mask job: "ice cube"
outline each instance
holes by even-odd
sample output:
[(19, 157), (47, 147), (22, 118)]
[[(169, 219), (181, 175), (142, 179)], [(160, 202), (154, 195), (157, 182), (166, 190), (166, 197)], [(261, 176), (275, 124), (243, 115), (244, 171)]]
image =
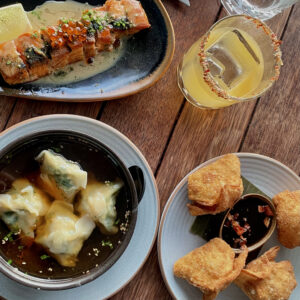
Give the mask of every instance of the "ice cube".
[(212, 75), (213, 75), (223, 88), (231, 89), (237, 85), (243, 78), (247, 69), (247, 60), (251, 60), (255, 63), (260, 63), (259, 59), (241, 32), (237, 28), (226, 32), (217, 39), (206, 51), (207, 58), (210, 70)]
[(223, 46), (221, 42), (213, 45), (207, 52), (208, 62), (210, 71), (213, 76), (220, 80), (230, 89), (236, 79), (240, 76), (242, 72), (241, 67), (228, 52)]

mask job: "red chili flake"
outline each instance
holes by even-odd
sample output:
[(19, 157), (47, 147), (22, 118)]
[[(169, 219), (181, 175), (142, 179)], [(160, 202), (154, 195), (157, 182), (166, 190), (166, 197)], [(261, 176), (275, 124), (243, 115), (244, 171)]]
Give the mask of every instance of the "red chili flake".
[(269, 206), (267, 206), (269, 205), (265, 206), (265, 215), (270, 216), (274, 216), (273, 212)]
[(232, 226), (237, 235), (241, 236), (241, 235), (247, 231), (246, 229), (240, 226), (238, 222), (232, 222)]
[(227, 217), (229, 221), (232, 221), (233, 220), (233, 216), (230, 214), (228, 214), (228, 217)]
[(270, 224), (270, 218), (269, 217), (265, 217), (264, 222), (264, 226), (265, 224), (266, 228), (268, 228)]
[(265, 206), (259, 205), (258, 207), (258, 211), (259, 213), (263, 213), (265, 210)]
[(248, 230), (252, 227), (247, 223), (244, 225), (244, 227), (247, 231)]

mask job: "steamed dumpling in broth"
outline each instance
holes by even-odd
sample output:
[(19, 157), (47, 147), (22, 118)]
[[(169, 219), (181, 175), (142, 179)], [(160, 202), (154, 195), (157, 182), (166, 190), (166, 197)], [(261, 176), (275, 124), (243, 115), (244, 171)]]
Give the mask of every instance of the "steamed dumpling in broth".
[(42, 216), (44, 216), (48, 210), (50, 206), (50, 202), (48, 196), (39, 189), (34, 186), (26, 179), (18, 179), (13, 182), (12, 187), (6, 194), (0, 194), (0, 218), (4, 221), (11, 231), (16, 231), (21, 230), (21, 234), (30, 237), (34, 237), (34, 231)]
[(85, 240), (89, 237), (95, 227), (94, 222), (86, 215), (79, 217), (73, 213), (73, 205), (66, 202), (55, 200), (52, 204), (45, 217), (46, 222), (37, 229), (37, 236), (35, 241), (40, 244), (63, 266), (72, 267), (76, 265), (77, 260), (77, 256), (81, 249)]
[(86, 187), (87, 181), (87, 172), (83, 171), (78, 163), (68, 160), (61, 155), (57, 154), (50, 150), (44, 150), (35, 158), (40, 164), (40, 168), (41, 174), (37, 181), (39, 186), (57, 200), (62, 200), (67, 202), (72, 203), (77, 192)]
[(115, 234), (118, 232), (118, 228), (115, 224), (116, 219), (117, 215), (115, 204), (116, 204), (116, 198), (117, 194), (124, 184), (120, 181), (112, 182), (107, 182), (103, 183), (92, 180), (92, 181), (88, 183), (86, 188), (80, 192), (79, 199), (77, 207), (77, 211), (83, 215), (88, 214), (99, 227), (101, 232), (104, 234)]

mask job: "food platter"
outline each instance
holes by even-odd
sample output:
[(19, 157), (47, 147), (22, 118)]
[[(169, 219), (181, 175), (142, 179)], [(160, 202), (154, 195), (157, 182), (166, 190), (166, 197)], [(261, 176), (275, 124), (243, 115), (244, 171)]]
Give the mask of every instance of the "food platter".
[[(164, 209), (161, 220), (158, 238), (158, 245), (159, 261), (162, 274), (167, 287), (172, 296), (176, 299), (196, 299), (201, 297), (201, 291), (190, 285), (184, 280), (177, 278), (173, 275), (173, 265), (175, 261), (192, 250), (205, 244), (205, 240), (191, 233), (190, 229), (194, 221), (195, 217), (189, 215), (186, 205), (188, 201), (187, 196), (187, 183), (188, 175), (200, 168), (214, 161), (219, 158), (213, 158), (199, 166), (182, 179), (171, 195)], [(287, 189), (292, 190), (300, 189), (300, 180), (298, 176), (286, 166), (279, 162), (268, 157), (256, 154), (246, 153), (236, 153), (241, 162), (241, 171), (242, 175), (268, 196), (271, 197), (280, 192)], [(264, 252), (273, 246), (280, 245), (280, 251), (276, 261), (289, 260), (294, 267), (296, 278), (299, 283), (300, 277), (300, 263), (298, 259), (300, 252), (299, 247), (291, 250), (281, 246), (277, 239), (276, 229), (271, 238), (263, 247), (260, 253)], [(232, 284), (218, 295), (218, 299), (223, 300), (237, 299), (244, 300), (248, 299), (236, 285)], [(292, 300), (299, 299), (300, 293), (299, 285), (293, 292), (290, 298)]]
[[(114, 99), (127, 96), (136, 93), (149, 87), (161, 78), (169, 66), (173, 56), (175, 45), (175, 40), (173, 28), (168, 15), (163, 5), (160, 0), (148, 1), (150, 0), (142, 0), (141, 3), (148, 17), (151, 24), (151, 28), (140, 32), (129, 39), (126, 43), (124, 52), (115, 65), (105, 71), (87, 79), (73, 83), (60, 85), (46, 84), (37, 85), (35, 84), (29, 84), (10, 86), (0, 79), (0, 95), (4, 95), (25, 98), (56, 101), (81, 102), (98, 101)], [(26, 11), (31, 11), (37, 6), (43, 4), (46, 0), (27, 1), (17, 1), (22, 3)], [(90, 1), (78, 0), (82, 3), (88, 2), (91, 5), (102, 5), (105, 1), (88, 0)], [(1, 1), (1, 7), (15, 3), (14, 1), (8, 0)]]
[(115, 152), (122, 160), (127, 167), (135, 165), (141, 168), (144, 175), (145, 185), (145, 189), (143, 197), (138, 207), (138, 215), (135, 229), (129, 244), (124, 253), (110, 269), (98, 278), (91, 282), (79, 287), (63, 291), (44, 291), (26, 287), (0, 274), (0, 298), (13, 299), (83, 299), (87, 297), (90, 299), (103, 299), (111, 296), (127, 284), (139, 270), (147, 259), (154, 242), (158, 226), (159, 216), (159, 203), (157, 187), (151, 169), (143, 156), (133, 143), (116, 130), (105, 124), (88, 118), (76, 116), (64, 115), (54, 115), (36, 118), (21, 123), (3, 132), (0, 136), (0, 149), (9, 143), (19, 139), (30, 132), (36, 132), (40, 130), (56, 130), (62, 128), (92, 135), (94, 139), (99, 139), (104, 144)]

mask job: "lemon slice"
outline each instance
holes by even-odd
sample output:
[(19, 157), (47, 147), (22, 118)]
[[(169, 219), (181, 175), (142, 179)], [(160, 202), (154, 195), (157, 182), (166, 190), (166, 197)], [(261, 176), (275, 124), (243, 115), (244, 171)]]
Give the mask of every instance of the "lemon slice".
[(32, 31), (32, 27), (28, 18), (21, 4), (15, 4), (13, 5), (7, 6), (0, 8), (0, 43), (15, 39), (20, 35), (24, 33)]

